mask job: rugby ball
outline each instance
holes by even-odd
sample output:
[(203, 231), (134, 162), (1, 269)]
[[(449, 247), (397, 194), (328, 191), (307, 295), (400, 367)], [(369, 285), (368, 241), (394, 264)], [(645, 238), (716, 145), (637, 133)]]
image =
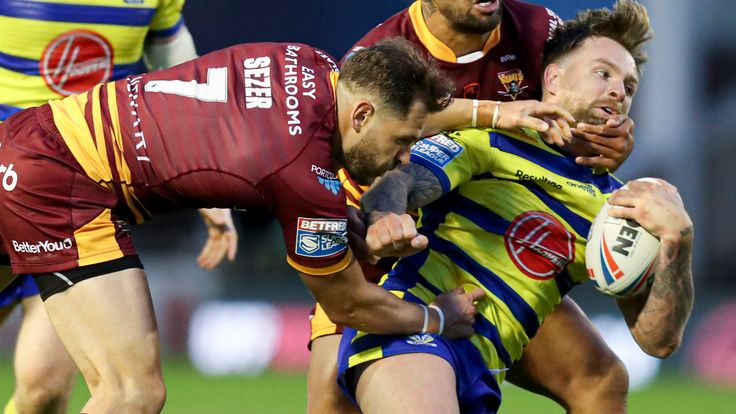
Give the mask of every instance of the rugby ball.
[[(607, 201), (596, 217), (590, 228), (585, 254), (586, 266), (588, 275), (598, 290), (607, 295), (621, 298), (635, 295), (644, 291), (646, 286), (650, 285), (653, 280), (653, 270), (656, 265), (656, 259), (659, 253), (660, 243), (657, 238), (643, 228), (635, 220), (617, 218), (609, 216), (608, 211), (611, 206)], [(639, 180), (658, 183), (655, 179), (644, 178)]]

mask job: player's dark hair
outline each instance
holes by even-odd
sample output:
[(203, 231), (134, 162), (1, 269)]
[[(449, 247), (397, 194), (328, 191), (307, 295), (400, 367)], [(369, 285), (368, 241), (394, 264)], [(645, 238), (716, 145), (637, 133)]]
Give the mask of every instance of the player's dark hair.
[(452, 81), (440, 72), (436, 65), (420, 54), (414, 45), (405, 39), (396, 37), (384, 39), (366, 48), (358, 50), (341, 66), (340, 79), (345, 82), (347, 87), (352, 90), (361, 89), (383, 100), (390, 108), (403, 117), (407, 116), (416, 99), (421, 101), (431, 113), (440, 111), (448, 106), (451, 101), (454, 88)]
[(566, 21), (564, 25), (557, 28), (550, 39), (545, 43), (542, 62), (544, 69), (550, 64), (558, 61), (579, 46), (588, 38), (596, 36), (609, 38), (621, 44), (633, 57), (639, 74), (643, 71), (643, 66), (647, 59), (647, 55), (644, 51), (644, 44), (653, 37), (653, 33), (646, 8), (635, 0), (618, 0), (612, 10), (606, 8), (585, 10), (578, 13), (574, 19)]

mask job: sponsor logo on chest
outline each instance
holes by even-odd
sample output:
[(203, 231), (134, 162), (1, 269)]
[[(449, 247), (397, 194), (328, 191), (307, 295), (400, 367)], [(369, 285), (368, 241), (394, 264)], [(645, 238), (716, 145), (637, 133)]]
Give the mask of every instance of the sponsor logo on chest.
[(510, 224), (504, 236), (507, 253), (517, 268), (530, 278), (538, 280), (547, 280), (553, 278), (565, 268), (575, 255), (575, 237), (560, 221), (550, 214), (542, 211), (529, 211), (517, 216)]
[(504, 91), (497, 91), (500, 95), (516, 100), (517, 96), (525, 90), (528, 86), (523, 85), (524, 75), (520, 69), (516, 69), (498, 73), (498, 77), (504, 88)]
[(62, 96), (66, 96), (87, 91), (96, 85), (107, 82), (112, 77), (113, 63), (113, 50), (108, 40), (98, 33), (88, 30), (73, 30), (61, 34), (52, 40), (46, 47), (39, 62), (40, 72), (49, 88)]

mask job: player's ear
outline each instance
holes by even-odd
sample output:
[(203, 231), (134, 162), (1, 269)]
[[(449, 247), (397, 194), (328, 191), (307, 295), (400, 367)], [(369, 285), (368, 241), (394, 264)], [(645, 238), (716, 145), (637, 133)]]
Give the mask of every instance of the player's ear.
[(351, 117), (352, 127), (356, 132), (360, 132), (361, 129), (366, 126), (369, 120), (375, 113), (375, 109), (373, 105), (369, 101), (361, 100), (355, 104)]
[(552, 63), (545, 68), (543, 76), (544, 88), (548, 93), (552, 95), (556, 95), (559, 89), (560, 78), (562, 69), (558, 64)]

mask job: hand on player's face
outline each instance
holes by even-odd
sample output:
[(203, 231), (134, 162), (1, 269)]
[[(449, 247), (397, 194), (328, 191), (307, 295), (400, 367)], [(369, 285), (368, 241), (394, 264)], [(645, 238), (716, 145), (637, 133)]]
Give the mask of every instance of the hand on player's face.
[[(521, 101), (503, 102), (499, 104), (495, 127), (498, 129), (514, 131), (523, 128), (528, 128), (540, 132), (549, 144), (561, 144), (563, 138), (571, 138), (568, 125), (575, 122), (574, 117), (564, 108), (558, 104), (533, 100), (519, 100)], [(496, 110), (496, 104), (492, 101), (482, 101), (479, 107), (478, 126), (493, 127), (493, 115)]]
[(402, 257), (414, 254), (422, 250), (427, 247), (428, 241), (427, 237), (418, 233), (416, 228), (416, 224), (413, 218), (407, 214), (398, 215), (394, 213), (387, 213), (378, 219), (368, 227), (366, 238), (367, 244), (372, 254), (381, 257)]
[(470, 336), (474, 333), (473, 325), (475, 322), (475, 314), (477, 313), (476, 302), (485, 296), (485, 291), (480, 288), (476, 288), (467, 293), (461, 286), (450, 291), (437, 296), (432, 304), (441, 308), (445, 317), (445, 323), (443, 336), (450, 338), (466, 338)]
[(628, 182), (626, 187), (615, 191), (609, 201), (612, 206), (609, 210), (609, 215), (616, 217), (635, 220), (644, 228), (663, 242), (670, 240), (680, 241), (683, 236), (691, 237), (692, 229), (692, 222), (685, 209), (677, 188), (663, 180), (658, 179), (656, 183), (637, 180)]
[(634, 122), (628, 116), (620, 114), (608, 119), (606, 123), (602, 125), (580, 124), (571, 131), (585, 148), (585, 152), (598, 155), (590, 157), (576, 157), (576, 163), (595, 168), (603, 168), (614, 172), (630, 155), (634, 146)]

